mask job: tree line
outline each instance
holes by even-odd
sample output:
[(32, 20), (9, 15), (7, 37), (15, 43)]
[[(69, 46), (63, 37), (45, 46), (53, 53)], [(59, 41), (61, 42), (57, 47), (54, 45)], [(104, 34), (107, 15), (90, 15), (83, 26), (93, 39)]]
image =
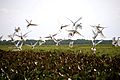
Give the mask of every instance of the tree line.
[[(60, 42), (61, 45), (66, 45), (69, 44), (70, 41), (74, 41), (74, 44), (92, 44), (92, 41), (91, 40), (85, 40), (85, 39), (77, 39), (77, 40), (71, 40), (71, 39), (63, 40)], [(2, 41), (0, 41), (0, 45), (11, 45), (15, 43), (11, 42), (11, 40), (2, 40)], [(55, 45), (55, 42), (53, 40), (46, 40), (46, 42), (43, 45)], [(27, 40), (24, 42), (24, 44), (31, 44), (31, 43), (35, 43), (36, 41), (38, 41), (38, 40)], [(112, 40), (104, 40), (100, 44), (111, 44), (112, 43)], [(99, 41), (99, 40), (96, 40), (96, 41)], [(40, 41), (40, 40), (39, 40)]]

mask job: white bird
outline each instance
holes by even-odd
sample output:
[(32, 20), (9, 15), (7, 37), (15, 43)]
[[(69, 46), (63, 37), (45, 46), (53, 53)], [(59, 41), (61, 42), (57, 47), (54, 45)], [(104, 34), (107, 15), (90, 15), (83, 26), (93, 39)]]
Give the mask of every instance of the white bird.
[(96, 29), (101, 28), (107, 28), (105, 27), (101, 27), (99, 23), (97, 26), (89, 25), (92, 27)]
[(104, 33), (103, 35), (102, 31), (104, 28), (101, 29), (101, 31), (98, 27), (97, 32), (97, 33), (101, 35), (101, 36), (105, 38)]
[(73, 26), (75, 26), (77, 22), (81, 19), (83, 18), (81, 17), (76, 21), (74, 22), (68, 18), (67, 19), (71, 21), (73, 24)]
[(46, 39), (41, 37), (40, 36), (39, 42), (39, 46), (45, 43), (46, 41)]
[(92, 53), (96, 53), (96, 49), (97, 48), (93, 47), (90, 49), (94, 52)]
[(96, 46), (103, 41), (102, 38), (101, 40), (97, 42), (94, 40), (92, 40), (92, 43), (94, 47)]
[(84, 37), (84, 36), (80, 34), (77, 30), (67, 30), (69, 33), (70, 31), (69, 35), (74, 36), (74, 34), (77, 34), (83, 37)]
[(20, 39), (24, 41), (24, 38), (26, 38), (28, 33), (32, 32), (30, 31), (22, 35), (22, 32), (21, 35), (17, 35), (16, 33), (16, 36), (20, 37)]
[(58, 46), (62, 40), (63, 39), (58, 39), (58, 40), (53, 37), (52, 39), (56, 44), (56, 46)]
[(101, 27), (99, 23), (98, 26), (90, 26), (96, 29), (95, 30), (97, 31), (96, 35), (98, 33), (99, 34), (103, 37), (105, 38), (104, 34), (102, 32), (104, 28), (107, 28), (105, 27)]
[(72, 32), (69, 32), (68, 35), (68, 37), (73, 37), (74, 36)]
[(75, 41), (70, 41), (69, 43), (69, 47), (71, 47), (72, 49), (74, 42)]
[(120, 39), (119, 41), (120, 37), (118, 37), (117, 43), (119, 47), (120, 45)]
[(20, 41), (20, 40), (16, 43), (14, 43), (16, 48), (19, 47)]
[[(13, 51), (21, 51), (22, 50), (23, 42), (24, 41), (17, 41), (19, 42), (15, 43), (15, 47), (17, 48), (13, 49)], [(20, 42), (21, 42), (21, 43), (20, 44)]]
[(115, 37), (113, 37), (112, 41), (112, 45), (115, 46), (119, 46), (120, 44), (118, 43), (120, 43), (119, 39), (120, 37), (118, 37), (117, 41)]
[(16, 28), (15, 26), (15, 30), (14, 28), (15, 32), (19, 32), (21, 30), (20, 27)]
[(19, 44), (18, 48), (21, 52), (22, 49), (23, 43), (23, 40), (20, 45)]
[(114, 36), (112, 40), (112, 44), (114, 47), (117, 43), (116, 39), (115, 38)]
[(33, 21), (31, 20), (29, 21), (25, 19), (27, 23), (28, 23), (27, 28), (30, 26), (39, 26), (36, 24), (30, 23)]
[(49, 36), (43, 38), (50, 38), (51, 39), (59, 33), (57, 33), (52, 35), (50, 33)]
[(78, 28), (82, 29), (82, 25), (81, 24), (83, 23), (80, 23), (75, 26), (75, 30), (79, 29)]
[(40, 46), (46, 42), (40, 42), (39, 40), (39, 46)]
[(8, 37), (12, 40), (10, 41), (15, 42), (14, 35), (15, 37), (15, 33), (11, 34), (13, 35), (8, 35)]
[(33, 50), (34, 48), (38, 43), (38, 42), (37, 40), (34, 44), (32, 42), (31, 44)]

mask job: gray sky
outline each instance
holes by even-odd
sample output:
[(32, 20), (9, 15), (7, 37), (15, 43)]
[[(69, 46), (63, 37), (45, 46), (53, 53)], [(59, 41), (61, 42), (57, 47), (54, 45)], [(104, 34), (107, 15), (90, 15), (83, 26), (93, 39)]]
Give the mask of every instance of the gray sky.
[[(4, 35), (3, 39), (7, 39), (7, 35), (11, 34), (14, 32), (14, 28), (19, 26), (20, 27), (21, 27), (23, 34), (24, 32), (32, 30), (32, 31), (29, 35), (28, 33), (28, 38), (34, 39), (38, 39), (40, 36), (43, 37), (50, 35), (48, 34), (52, 34), (56, 33), (59, 29), (61, 24), (71, 24), (69, 20), (66, 19), (66, 17), (69, 18), (74, 21), (78, 19), (79, 17), (83, 17), (82, 18), (80, 22), (82, 22), (83, 28), (84, 29), (80, 30), (82, 35), (84, 35), (84, 37), (82, 37), (78, 35), (74, 36), (75, 39), (83, 39), (81, 38), (89, 39), (93, 36), (90, 25), (94, 25), (101, 24), (101, 26), (108, 27), (104, 29), (103, 32), (106, 37), (106, 38), (103, 39), (111, 39), (115, 36), (116, 37), (120, 36), (120, 13), (120, 5), (119, 7), (120, 0), (0, 0), (0, 35)], [(27, 23), (26, 23), (25, 19), (31, 20), (32, 18), (33, 22), (39, 24), (39, 26), (31, 27), (28, 30), (26, 27)], [(60, 38), (67, 38), (68, 33), (63, 30), (63, 32), (57, 36), (55, 37)], [(101, 39), (101, 37), (98, 37), (98, 39)]]

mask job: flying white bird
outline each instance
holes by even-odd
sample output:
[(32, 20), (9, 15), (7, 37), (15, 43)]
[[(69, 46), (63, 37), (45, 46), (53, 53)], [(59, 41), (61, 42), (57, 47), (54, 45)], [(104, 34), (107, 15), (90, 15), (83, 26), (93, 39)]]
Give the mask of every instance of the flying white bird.
[(112, 45), (115, 46), (119, 46), (120, 44), (118, 43), (120, 43), (119, 39), (120, 37), (118, 37), (117, 41), (115, 37), (113, 37), (112, 41)]
[(12, 40), (10, 41), (15, 42), (14, 35), (15, 37), (15, 33), (11, 34), (13, 35), (8, 35), (8, 37)]
[(17, 48), (21, 51), (22, 50), (23, 42), (23, 40), (21, 43)]
[(84, 36), (80, 34), (77, 30), (67, 30), (69, 33), (70, 31), (69, 35), (74, 36), (74, 34), (77, 34), (83, 37), (84, 37)]
[(20, 27), (16, 28), (15, 26), (15, 30), (14, 28), (15, 32), (19, 32), (21, 30)]
[(75, 41), (70, 41), (69, 43), (69, 47), (71, 47), (72, 49), (74, 42)]
[(81, 17), (76, 21), (74, 22), (68, 18), (67, 19), (71, 21), (73, 24), (73, 26), (75, 26), (77, 22), (81, 19), (83, 18)]
[(19, 47), (20, 41), (20, 40), (16, 42), (18, 43), (14, 43), (16, 48)]
[(39, 26), (36, 24), (30, 23), (33, 21), (31, 20), (29, 21), (25, 19), (27, 23), (28, 23), (27, 28), (30, 26)]
[(99, 23), (98, 26), (90, 26), (94, 28), (95, 28), (96, 32), (96, 35), (98, 33), (99, 34), (103, 37), (105, 38), (105, 37), (102, 31), (103, 31), (104, 28), (107, 28), (105, 27), (101, 27)]
[(41, 37), (40, 36), (39, 42), (39, 46), (45, 43), (46, 41), (46, 39)]
[(97, 45), (103, 41), (102, 38), (101, 40), (97, 42), (94, 40), (92, 40), (93, 47), (97, 46)]
[(17, 41), (19, 42), (15, 43), (15, 49), (12, 50), (14, 51), (21, 51), (22, 50), (23, 42), (24, 41)]
[(49, 36), (43, 38), (50, 38), (51, 39), (59, 33), (57, 33), (52, 35), (50, 33)]
[(56, 46), (58, 46), (62, 40), (63, 39), (58, 39), (58, 40), (53, 37), (52, 39), (56, 44)]
[(96, 53), (96, 49), (97, 48), (93, 47), (90, 49), (94, 52), (92, 53)]
[(120, 46), (120, 38), (119, 36), (117, 42), (118, 46)]
[(96, 29), (101, 28), (107, 28), (105, 27), (101, 27), (99, 23), (97, 26), (89, 25), (92, 27)]
[(97, 32), (97, 33), (101, 35), (101, 36), (105, 38), (105, 37), (102, 31), (104, 28), (101, 29), (101, 31), (98, 27)]
[(81, 24), (83, 23), (80, 23), (75, 26), (75, 30), (79, 29), (78, 28), (82, 29), (82, 25)]
[(37, 40), (34, 44), (32, 42), (31, 44), (33, 50), (34, 48), (38, 43), (38, 42)]
[(24, 34), (21, 33), (21, 35), (17, 35), (16, 33), (16, 36), (20, 37), (20, 39), (24, 41), (24, 38), (26, 38), (28, 33), (32, 32), (30, 31)]

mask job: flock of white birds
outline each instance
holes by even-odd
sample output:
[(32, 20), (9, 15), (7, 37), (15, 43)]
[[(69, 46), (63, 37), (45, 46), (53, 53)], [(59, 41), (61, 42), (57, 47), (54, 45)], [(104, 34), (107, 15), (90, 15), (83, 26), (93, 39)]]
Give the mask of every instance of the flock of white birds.
[[(75, 21), (70, 20), (72, 19), (66, 18), (73, 24), (71, 25), (69, 24), (65, 25), (67, 24), (63, 25), (63, 23), (60, 27), (59, 31), (56, 33), (51, 35), (50, 33), (49, 36), (44, 37), (40, 37), (39, 40), (34, 43), (31, 42), (31, 44), (27, 44), (27, 45), (32, 47), (33, 50), (34, 48), (37, 44), (41, 45), (45, 43), (47, 39), (49, 39), (53, 40), (56, 44), (56, 46), (58, 46), (62, 40), (63, 39), (56, 39), (55, 36), (62, 32), (63, 28), (64, 29), (68, 32), (68, 37), (71, 38), (76, 34), (81, 35), (79, 36), (84, 37), (80, 32), (79, 30), (82, 30), (82, 23), (79, 21), (83, 18), (81, 17), (79, 18)], [(15, 49), (12, 50), (14, 50), (21, 51), (22, 49), (22, 47), (25, 41), (27, 40), (25, 39), (27, 36), (31, 31), (29, 31), (23, 34), (20, 27), (16, 27), (18, 28), (15, 28), (13, 34), (8, 35), (9, 39), (10, 37), (11, 42), (15, 44)], [(99, 40), (99, 41), (95, 39), (100, 35), (102, 38), (106, 38), (105, 37), (102, 31), (105, 30), (103, 29), (107, 27), (101, 27), (99, 23), (98, 25), (92, 26), (94, 25), (89, 25), (93, 28), (95, 29), (91, 31), (93, 32), (92, 42), (92, 47), (91, 49), (95, 54), (96, 50), (96, 46), (103, 41), (103, 39)], [(116, 46), (120, 46), (120, 43), (119, 38), (120, 38), (119, 36), (117, 41), (115, 38), (115, 36), (112, 41), (112, 45)], [(31, 27), (32, 26), (39, 26), (36, 24), (32, 23), (32, 20), (28, 21), (27, 19), (26, 21), (28, 24), (26, 26), (27, 29)], [(69, 47), (73, 47), (74, 41), (70, 41), (69, 43)], [(2, 40), (3, 34), (1, 37), (0, 35), (0, 40)], [(18, 41), (15, 37), (18, 37), (19, 39)], [(71, 26), (71, 29), (67, 29), (68, 26), (70, 28)]]

